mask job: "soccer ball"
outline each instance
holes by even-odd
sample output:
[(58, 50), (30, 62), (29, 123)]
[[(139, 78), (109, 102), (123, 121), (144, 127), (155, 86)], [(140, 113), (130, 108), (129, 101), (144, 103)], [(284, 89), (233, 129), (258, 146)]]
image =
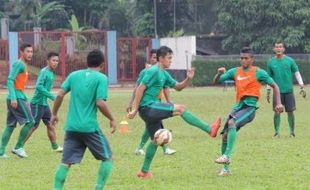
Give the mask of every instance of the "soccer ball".
[(171, 134), (170, 130), (166, 129), (159, 129), (159, 131), (158, 129), (154, 135), (154, 142), (158, 145), (164, 145), (170, 143), (172, 140), (172, 132)]

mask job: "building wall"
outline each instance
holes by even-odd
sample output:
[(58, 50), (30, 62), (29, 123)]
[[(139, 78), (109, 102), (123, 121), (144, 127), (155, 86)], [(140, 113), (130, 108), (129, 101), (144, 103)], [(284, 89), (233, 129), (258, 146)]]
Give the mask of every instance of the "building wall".
[(173, 61), (171, 67), (168, 69), (175, 70), (186, 70), (191, 67), (192, 56), (196, 55), (196, 37), (194, 36), (183, 36), (185, 37), (169, 38), (161, 38), (160, 41), (160, 46), (166, 46), (170, 47), (173, 51)]

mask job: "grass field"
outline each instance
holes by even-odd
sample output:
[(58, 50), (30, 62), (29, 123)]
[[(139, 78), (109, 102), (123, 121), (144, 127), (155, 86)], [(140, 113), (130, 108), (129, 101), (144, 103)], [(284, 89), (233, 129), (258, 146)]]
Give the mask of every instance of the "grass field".
[[(281, 133), (281, 139), (272, 139), (273, 130), (271, 105), (266, 103), (264, 92), (254, 121), (239, 132), (231, 166), (233, 175), (225, 178), (218, 177), (217, 172), (221, 169), (220, 165), (215, 164), (214, 160), (219, 156), (221, 139), (219, 136), (213, 140), (201, 131), (188, 125), (179, 117), (169, 119), (164, 122), (165, 126), (173, 131), (173, 140), (170, 146), (178, 151), (174, 156), (164, 156), (161, 149), (158, 150), (151, 168), (155, 178), (148, 180), (137, 179), (136, 174), (142, 163), (143, 157), (134, 155), (134, 151), (144, 128), (142, 121), (139, 117), (129, 121), (129, 132), (124, 134), (118, 133), (110, 135), (107, 120), (100, 116), (101, 126), (109, 140), (114, 154), (114, 164), (112, 174), (105, 189), (114, 190), (202, 190), (208, 189), (217, 190), (244, 190), (287, 189), (291, 190), (310, 189), (310, 147), (310, 115), (310, 98), (304, 99), (297, 95), (296, 87), (296, 100), (297, 104), (296, 119), (296, 139), (288, 138), (288, 127), (286, 114), (282, 114)], [(9, 159), (0, 161), (0, 190), (45, 190), (52, 189), (54, 174), (62, 156), (51, 151), (45, 128), (42, 124), (25, 147), (29, 157), (25, 159), (18, 158), (10, 152), (16, 142), (20, 127), (18, 127), (12, 136), (7, 149)], [(183, 103), (189, 110), (210, 123), (218, 116), (225, 118), (234, 103), (234, 88), (229, 88), (226, 92), (221, 88), (193, 88), (178, 92), (172, 92), (171, 96), (175, 103)], [(93, 189), (97, 174), (98, 162), (92, 158), (91, 154), (87, 152), (82, 163), (71, 168), (65, 184), (65, 190), (84, 190)], [(125, 109), (131, 93), (131, 90), (110, 90), (108, 103), (119, 123), (125, 114)], [(60, 111), (60, 121), (57, 129), (60, 145), (63, 141), (63, 127), (67, 110), (68, 97), (65, 101)], [(5, 103), (6, 91), (1, 91), (0, 100), (0, 107), (2, 111), (0, 115), (1, 131), (5, 125), (6, 115), (6, 108)], [(27, 94), (32, 95), (32, 91)]]

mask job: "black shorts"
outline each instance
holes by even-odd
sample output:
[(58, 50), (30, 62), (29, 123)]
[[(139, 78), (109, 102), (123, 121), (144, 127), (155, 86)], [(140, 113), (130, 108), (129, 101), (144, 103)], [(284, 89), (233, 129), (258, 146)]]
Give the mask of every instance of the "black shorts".
[(17, 109), (14, 109), (11, 105), (11, 100), (7, 99), (7, 126), (10, 127), (16, 127), (17, 123), (17, 122), (21, 125), (26, 124), (24, 123), (34, 122), (33, 116), (32, 116), (30, 107), (27, 101), (22, 99), (17, 99), (17, 103), (18, 105)]
[(251, 106), (244, 106), (239, 109), (236, 109), (232, 111), (229, 115), (222, 131), (221, 134), (227, 133), (228, 131), (228, 122), (230, 119), (234, 119), (237, 130), (238, 131), (239, 131), (241, 127), (245, 126), (246, 124), (250, 122), (255, 118), (256, 108)]
[(50, 106), (45, 106), (36, 104), (32, 104), (30, 105), (32, 114), (35, 121), (34, 127), (38, 127), (40, 123), (41, 119), (45, 125), (48, 126), (49, 126), (49, 122), (51, 118), (51, 111), (49, 107)]
[[(282, 93), (280, 94), (281, 98), (281, 102), (284, 107), (285, 107), (285, 111), (287, 112), (291, 112), (297, 109), (296, 108), (294, 93), (292, 92), (290, 93)], [(276, 100), (275, 96), (273, 96), (273, 97), (273, 109), (275, 112)]]
[(88, 148), (94, 157), (98, 160), (107, 160), (111, 158), (112, 157), (112, 153), (110, 147), (110, 146), (106, 138), (103, 134), (101, 130), (98, 130), (98, 131), (90, 133), (70, 132), (67, 131), (65, 134), (64, 144), (62, 158), (62, 163), (67, 164), (73, 164), (80, 163), (82, 159), (85, 152), (86, 148)]
[(144, 121), (146, 125), (146, 128), (148, 131), (151, 139), (153, 140), (155, 134), (157, 130), (163, 128), (162, 120), (173, 116), (174, 106), (173, 104), (157, 102), (150, 105), (139, 108), (139, 114), (140, 116)]

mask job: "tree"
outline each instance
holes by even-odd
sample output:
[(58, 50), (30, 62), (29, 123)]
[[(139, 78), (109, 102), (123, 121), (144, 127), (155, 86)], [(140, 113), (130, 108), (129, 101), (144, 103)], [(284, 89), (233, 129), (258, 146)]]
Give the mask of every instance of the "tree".
[(134, 36), (138, 36), (149, 37), (151, 36), (154, 37), (154, 18), (153, 14), (149, 13), (145, 13), (140, 17), (135, 18), (132, 27), (132, 32)]
[(154, 19), (153, 4), (153, 0), (149, 0), (145, 1), (141, 0), (134, 0), (127, 4), (125, 8), (127, 19), (128, 17), (129, 29), (130, 27), (129, 35), (138, 36), (142, 36), (147, 37), (145, 36), (150, 36), (154, 37)]
[(200, 34), (208, 34), (215, 31), (215, 24), (217, 21), (217, 1), (215, 0), (188, 0), (189, 4), (189, 12), (191, 19), (186, 28), (186, 25), (184, 29), (190, 33), (193, 33), (197, 35)]
[(129, 8), (131, 4), (132, 3), (126, 0), (119, 0), (117, 1), (111, 1), (107, 8), (103, 13), (100, 19), (98, 27), (101, 29), (112, 30), (113, 30), (117, 31), (118, 35), (125, 36), (131, 35), (131, 30), (130, 26), (131, 24), (130, 19), (127, 14)]
[(34, 24), (34, 26), (41, 26), (43, 18), (44, 19), (50, 13), (56, 11), (63, 11), (64, 9), (64, 5), (60, 3), (55, 1), (49, 2), (45, 4), (42, 3), (41, 0), (34, 0), (30, 1), (28, 0), (24, 0), (24, 3), (22, 0), (21, 3), (23, 4), (22, 15), (23, 13), (25, 17), (31, 18)]
[(287, 47), (288, 52), (310, 52), (310, 8), (308, 0), (287, 0), (283, 1), (275, 0), (225, 0), (221, 0), (218, 7), (219, 11), (219, 24), (222, 28), (223, 32), (227, 36), (222, 43), (224, 49), (228, 50), (235, 53), (239, 51), (242, 46), (250, 46), (258, 53), (263, 53), (270, 52), (274, 42), (278, 39), (283, 40)]
[(28, 30), (34, 26), (40, 26), (43, 24), (49, 24), (50, 27), (54, 26), (56, 27), (58, 22), (64, 20), (63, 17), (67, 16), (64, 10), (64, 5), (59, 2), (53, 1), (48, 2), (41, 0), (18, 0), (14, 1), (6, 1), (4, 5), (5, 9), (5, 13), (10, 19), (10, 26), (11, 30), (19, 31), (20, 30)]
[(89, 1), (81, 0), (67, 0), (63, 2), (65, 6), (67, 11), (71, 14), (76, 14), (77, 18), (83, 27), (90, 26), (94, 26), (92, 27), (98, 28), (98, 22), (99, 24), (101, 18), (106, 10), (118, 0), (87, 0)]

